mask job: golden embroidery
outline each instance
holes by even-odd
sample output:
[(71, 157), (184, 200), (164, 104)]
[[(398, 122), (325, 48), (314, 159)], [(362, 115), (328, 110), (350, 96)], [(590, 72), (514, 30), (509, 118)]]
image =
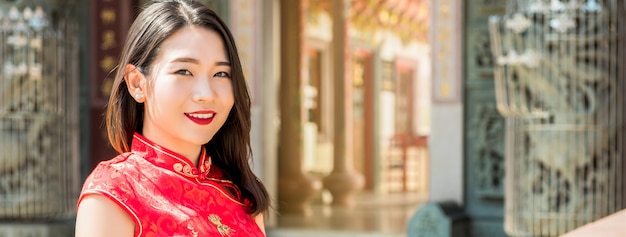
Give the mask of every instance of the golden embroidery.
[(208, 157), (207, 158), (203, 163), (203, 165), (199, 168), (201, 168), (201, 172), (203, 173), (207, 173), (210, 169), (211, 163), (211, 159), (212, 158)]
[(198, 231), (195, 230), (191, 224), (188, 224), (187, 227), (190, 231), (193, 237), (198, 237)]
[(235, 232), (231, 228), (221, 223), (221, 218), (218, 216), (214, 214), (210, 214), (212, 215), (209, 215), (208, 220), (216, 226), (218, 231), (221, 235), (222, 236), (230, 236), (231, 232)]

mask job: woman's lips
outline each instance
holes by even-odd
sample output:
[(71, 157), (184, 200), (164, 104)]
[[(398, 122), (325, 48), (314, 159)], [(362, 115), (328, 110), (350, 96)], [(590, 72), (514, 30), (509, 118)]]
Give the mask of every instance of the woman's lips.
[(192, 121), (200, 125), (206, 125), (211, 123), (215, 115), (215, 113), (213, 112), (196, 112), (192, 113), (185, 113), (186, 116)]

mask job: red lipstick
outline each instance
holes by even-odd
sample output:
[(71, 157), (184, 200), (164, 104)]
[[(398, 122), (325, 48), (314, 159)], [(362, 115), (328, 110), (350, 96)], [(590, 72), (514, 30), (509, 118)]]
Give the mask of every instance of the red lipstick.
[(200, 125), (207, 125), (211, 123), (216, 113), (213, 111), (196, 111), (198, 112), (189, 113), (185, 113), (188, 119), (189, 119), (193, 122)]

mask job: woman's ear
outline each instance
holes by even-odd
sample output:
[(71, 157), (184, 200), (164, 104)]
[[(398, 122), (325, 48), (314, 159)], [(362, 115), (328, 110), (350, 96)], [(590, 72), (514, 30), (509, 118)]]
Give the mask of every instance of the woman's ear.
[(130, 93), (139, 104), (145, 102), (145, 85), (146, 85), (145, 81), (146, 79), (142, 72), (134, 65), (130, 64), (127, 64), (124, 72), (126, 84), (128, 88), (128, 92)]

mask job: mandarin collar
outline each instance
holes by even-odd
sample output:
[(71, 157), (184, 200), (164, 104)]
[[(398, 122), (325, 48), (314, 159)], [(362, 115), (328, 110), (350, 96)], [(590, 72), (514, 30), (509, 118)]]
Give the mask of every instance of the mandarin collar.
[(151, 141), (135, 131), (131, 145), (131, 152), (139, 155), (148, 161), (159, 167), (173, 171), (183, 176), (190, 178), (206, 178), (209, 173), (211, 166), (211, 159), (207, 154), (204, 147), (202, 147), (199, 162), (199, 169), (187, 158), (179, 154), (161, 146)]

